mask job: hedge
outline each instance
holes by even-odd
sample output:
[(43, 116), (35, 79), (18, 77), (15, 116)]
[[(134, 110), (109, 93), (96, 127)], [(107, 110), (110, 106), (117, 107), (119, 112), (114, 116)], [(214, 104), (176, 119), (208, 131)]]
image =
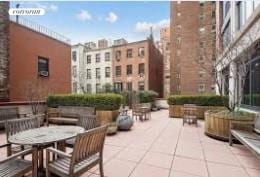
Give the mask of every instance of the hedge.
[(153, 91), (141, 91), (137, 93), (138, 98), (140, 103), (149, 103), (154, 101), (155, 97), (159, 96), (157, 95), (159, 94)]
[(47, 104), (49, 107), (53, 107), (55, 108), (59, 106), (80, 106), (95, 107), (97, 111), (98, 110), (115, 110), (119, 109), (122, 101), (122, 96), (118, 94), (108, 93), (106, 94), (64, 94), (52, 95), (48, 96), (47, 100)]
[(201, 106), (224, 106), (228, 105), (228, 98), (227, 96), (209, 95), (199, 95), (197, 96), (193, 95), (171, 95), (167, 100), (169, 105), (176, 105), (191, 104), (195, 104)]

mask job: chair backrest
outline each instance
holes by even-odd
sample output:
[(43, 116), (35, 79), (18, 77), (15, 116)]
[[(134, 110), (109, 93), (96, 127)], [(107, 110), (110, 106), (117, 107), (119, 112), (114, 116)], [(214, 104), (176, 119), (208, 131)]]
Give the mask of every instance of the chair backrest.
[(82, 127), (86, 130), (89, 130), (95, 128), (97, 126), (96, 123), (97, 125), (96, 121), (97, 123), (96, 119), (96, 115), (87, 115), (83, 116), (80, 116), (78, 122), (78, 124), (77, 125)]
[(95, 113), (95, 109), (94, 107), (72, 106), (59, 106), (58, 108), (60, 116), (63, 117), (71, 117), (78, 118), (82, 115), (94, 115)]
[(107, 125), (105, 125), (87, 131), (83, 133), (78, 134), (76, 138), (74, 148), (72, 154), (72, 158), (71, 162), (70, 171), (72, 174), (74, 167), (74, 166), (83, 161), (91, 156), (96, 154), (98, 153), (102, 153), (103, 151), (104, 142), (107, 130)]
[(5, 121), (10, 119), (14, 119), (18, 118), (19, 114), (18, 116), (18, 108), (16, 107), (4, 107), (0, 108), (0, 122), (4, 123)]
[(8, 140), (8, 137), (17, 133), (27, 130), (37, 128), (41, 127), (40, 126), (40, 119), (38, 118), (32, 117), (34, 118), (22, 118), (9, 120), (5, 122), (5, 129), (7, 138)]
[(255, 118), (254, 127), (254, 131), (260, 134), (260, 114), (257, 114)]
[(197, 109), (195, 104), (184, 104), (183, 107), (183, 111), (184, 115), (195, 115), (196, 113), (196, 109)]

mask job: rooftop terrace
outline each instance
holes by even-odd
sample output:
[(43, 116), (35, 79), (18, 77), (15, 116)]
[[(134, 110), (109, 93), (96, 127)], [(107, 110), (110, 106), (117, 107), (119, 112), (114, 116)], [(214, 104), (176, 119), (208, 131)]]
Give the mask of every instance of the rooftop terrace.
[[(164, 110), (152, 113), (152, 119), (144, 122), (136, 121), (131, 131), (123, 132), (119, 132), (115, 135), (106, 137), (104, 153), (104, 169), (106, 177), (260, 177), (260, 161), (249, 152), (244, 146), (236, 144), (231, 147), (225, 142), (215, 140), (204, 135), (204, 122), (200, 121), (198, 127), (189, 125), (182, 126), (182, 119), (172, 119), (168, 118), (168, 111)], [(99, 177), (99, 172), (98, 167), (94, 167), (90, 172), (84, 174), (83, 177)], [(0, 143), (5, 142), (5, 136), (3, 132), (0, 135)], [(1, 153), (1, 159), (6, 155), (2, 148)]]

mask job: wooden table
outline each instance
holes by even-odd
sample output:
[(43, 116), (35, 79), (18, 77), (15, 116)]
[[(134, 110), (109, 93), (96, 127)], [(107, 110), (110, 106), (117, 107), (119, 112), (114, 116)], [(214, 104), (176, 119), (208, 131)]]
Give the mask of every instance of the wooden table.
[[(43, 158), (39, 157), (39, 153), (43, 153), (43, 149), (48, 145), (50, 145), (57, 142), (62, 142), (66, 140), (74, 137), (79, 133), (84, 132), (84, 128), (77, 126), (52, 126), (48, 127), (43, 127), (29, 130), (21, 132), (9, 137), (9, 142), (14, 144), (21, 145), (28, 145), (32, 146), (33, 150), (32, 157), (33, 166), (32, 175), (33, 177), (37, 177), (39, 175), (44, 171), (43, 164)], [(39, 163), (38, 165), (38, 161), (39, 159)]]

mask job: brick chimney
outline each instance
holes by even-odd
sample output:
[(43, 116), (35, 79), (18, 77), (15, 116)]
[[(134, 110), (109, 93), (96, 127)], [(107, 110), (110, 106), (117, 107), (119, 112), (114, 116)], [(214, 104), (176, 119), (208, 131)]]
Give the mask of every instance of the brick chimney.
[(0, 102), (3, 101), (8, 101), (9, 99), (9, 16), (8, 12), (9, 8), (9, 2), (2, 2), (0, 0)]

